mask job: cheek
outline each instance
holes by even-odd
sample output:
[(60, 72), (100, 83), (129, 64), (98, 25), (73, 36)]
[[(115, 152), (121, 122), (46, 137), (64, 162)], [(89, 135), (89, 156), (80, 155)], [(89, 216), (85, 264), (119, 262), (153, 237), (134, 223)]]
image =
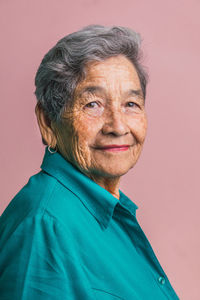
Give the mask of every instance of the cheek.
[(77, 119), (76, 119), (74, 123), (74, 127), (75, 133), (78, 137), (79, 143), (86, 146), (94, 143), (99, 131), (101, 130), (101, 122), (99, 122), (99, 120), (92, 118), (87, 118), (81, 117)]
[(147, 126), (147, 120), (146, 116), (137, 116), (133, 119), (135, 120), (131, 120), (130, 125), (129, 125), (131, 129), (132, 133), (140, 143), (143, 143), (146, 136)]
[(65, 124), (61, 127), (60, 127), (57, 133), (57, 140), (59, 147), (61, 151), (68, 154), (71, 148), (70, 149), (70, 145), (72, 145), (73, 140), (72, 142), (73, 131), (71, 126), (69, 125), (71, 124)]
[(78, 119), (74, 120), (73, 128), (72, 143), (71, 145), (72, 153), (73, 158), (81, 169), (87, 170), (90, 167), (91, 163), (92, 156), (91, 155), (91, 149), (90, 147), (95, 144), (96, 137), (99, 131), (99, 127), (97, 123), (94, 119), (92, 120), (85, 119), (81, 117)]

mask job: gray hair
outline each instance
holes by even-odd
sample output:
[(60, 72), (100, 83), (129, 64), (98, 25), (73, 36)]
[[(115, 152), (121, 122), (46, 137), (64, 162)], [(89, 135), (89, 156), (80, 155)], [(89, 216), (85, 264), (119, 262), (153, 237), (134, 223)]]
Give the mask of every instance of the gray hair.
[(102, 61), (110, 57), (116, 56), (121, 54), (127, 57), (133, 64), (137, 71), (139, 77), (144, 98), (146, 95), (147, 74), (140, 62), (142, 55), (140, 48), (141, 39), (139, 34), (128, 28), (119, 26), (109, 27), (98, 25), (90, 25), (81, 30), (68, 35), (61, 39), (57, 43), (44, 57), (36, 74), (35, 81), (36, 88), (35, 93), (37, 99), (42, 107), (43, 111), (49, 119), (56, 122), (61, 120), (61, 117), (67, 104), (73, 101), (73, 96), (76, 86), (85, 76), (84, 68), (89, 61)]

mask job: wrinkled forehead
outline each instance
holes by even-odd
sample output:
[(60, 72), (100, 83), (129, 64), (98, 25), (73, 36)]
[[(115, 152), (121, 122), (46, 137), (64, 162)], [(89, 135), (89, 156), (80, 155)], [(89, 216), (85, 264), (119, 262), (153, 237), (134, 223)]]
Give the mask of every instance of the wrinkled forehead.
[(95, 94), (110, 93), (129, 93), (129, 94), (133, 91), (137, 91), (137, 93), (142, 95), (142, 92), (139, 78), (136, 70), (133, 64), (124, 56), (120, 55), (121, 56), (112, 57), (100, 62), (91, 62), (86, 65), (85, 70), (85, 75), (83, 79), (77, 86), (75, 90), (75, 97), (79, 97), (85, 93)]

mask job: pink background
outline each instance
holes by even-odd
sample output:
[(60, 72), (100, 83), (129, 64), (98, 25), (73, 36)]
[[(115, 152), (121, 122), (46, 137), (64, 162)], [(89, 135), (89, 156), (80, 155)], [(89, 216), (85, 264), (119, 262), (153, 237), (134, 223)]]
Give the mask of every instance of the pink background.
[(199, 237), (200, 219), (199, 215), (200, 207), (199, 195), (200, 139), (199, 61), (200, 47), (200, 0), (170, 0), (166, 1), (158, 0), (80, 0), (74, 1), (56, 0), (1, 0), (0, 7), (1, 47), (0, 54), (1, 98), (1, 154), (0, 159), (1, 169), (1, 193), (0, 214), (15, 194), (27, 181), (30, 176), (39, 170), (44, 151), (34, 113), (34, 108), (36, 101), (34, 95), (34, 76), (44, 54), (62, 37), (88, 24), (119, 25), (130, 27), (141, 33), (143, 40), (143, 48), (145, 52), (145, 65), (149, 68), (150, 80), (147, 91), (147, 110), (149, 122), (148, 134), (142, 155), (139, 162), (133, 170), (123, 178), (121, 187), (139, 207), (137, 214), (138, 220), (151, 243), (155, 252), (178, 295), (184, 300), (200, 300), (200, 241)]

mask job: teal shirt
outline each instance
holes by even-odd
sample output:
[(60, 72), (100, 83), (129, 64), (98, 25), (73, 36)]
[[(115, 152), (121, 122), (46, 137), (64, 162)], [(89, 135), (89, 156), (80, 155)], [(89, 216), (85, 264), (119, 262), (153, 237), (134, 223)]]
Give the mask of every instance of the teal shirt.
[(116, 299), (133, 300), (145, 300), (150, 299), (154, 300), (179, 299), (157, 259), (136, 218), (136, 205), (120, 191), (120, 199), (115, 198), (107, 191), (83, 174), (58, 153), (50, 154), (47, 149), (41, 167), (41, 171), (30, 178), (28, 182), (12, 200), (0, 218), (0, 300), (48, 300), (52, 299), (61, 300), (73, 299), (80, 300), (112, 300)]

